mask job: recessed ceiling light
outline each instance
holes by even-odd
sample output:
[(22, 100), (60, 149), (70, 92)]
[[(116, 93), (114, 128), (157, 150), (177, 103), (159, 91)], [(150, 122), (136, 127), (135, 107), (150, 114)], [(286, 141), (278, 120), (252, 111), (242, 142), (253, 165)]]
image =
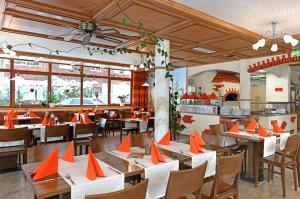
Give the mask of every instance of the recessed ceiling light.
[(199, 48), (193, 48), (193, 50), (206, 53), (211, 54), (211, 53), (215, 53), (216, 51), (205, 48), (197, 47)]

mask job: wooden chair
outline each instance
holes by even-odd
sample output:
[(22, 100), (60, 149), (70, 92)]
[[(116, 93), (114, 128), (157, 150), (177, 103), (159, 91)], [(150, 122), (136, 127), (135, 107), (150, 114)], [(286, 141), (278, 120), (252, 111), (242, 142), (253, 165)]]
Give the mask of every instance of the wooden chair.
[(107, 131), (110, 135), (110, 131), (114, 132), (113, 133), (113, 137), (115, 132), (114, 129), (115, 119), (117, 115), (115, 111), (109, 111), (109, 113), (107, 119), (107, 123), (106, 121), (107, 125)]
[(203, 184), (204, 178), (205, 173), (207, 165), (207, 161), (205, 162), (199, 166), (192, 169), (183, 170), (179, 171), (171, 171), (170, 174), (166, 192), (164, 199), (171, 199), (182, 198), (189, 194), (195, 194), (196, 198), (200, 198), (201, 194), (201, 189)]
[(48, 138), (59, 137), (65, 137), (67, 141), (68, 139), (66, 138), (68, 138), (70, 133), (70, 129), (69, 125), (59, 125), (55, 126), (46, 126), (45, 129), (45, 136), (44, 143), (47, 144), (48, 142)]
[(74, 141), (76, 151), (77, 151), (77, 147), (79, 147), (80, 154), (82, 155), (82, 149), (85, 145), (86, 150), (86, 154), (87, 153), (89, 145), (90, 145), (90, 139), (91, 137), (95, 137), (97, 134), (97, 127), (95, 123), (90, 123), (92, 124), (76, 124), (75, 128)]
[(101, 134), (102, 137), (106, 137), (107, 129), (107, 125), (106, 121), (107, 123), (107, 118), (100, 118), (98, 119), (97, 128), (97, 134)]
[(143, 148), (149, 144), (149, 138), (147, 133), (141, 133), (137, 134), (131, 134), (131, 146), (137, 146)]
[(207, 149), (216, 151), (218, 155), (230, 154), (231, 153), (231, 149), (228, 147), (223, 147), (224, 143), (220, 143), (222, 142), (222, 133), (224, 132), (224, 128), (223, 124), (217, 124), (213, 125), (209, 125), (210, 133), (211, 137), (212, 135), (214, 139), (214, 143), (213, 144), (209, 144), (206, 146), (204, 147)]
[(122, 122), (121, 120), (120, 125), (120, 140), (122, 140), (122, 136), (124, 135), (128, 135), (129, 133), (133, 134), (134, 133), (138, 133), (139, 129), (138, 125), (140, 124), (137, 122), (136, 123), (137, 126), (135, 127), (126, 127), (125, 124), (127, 122)]
[(208, 182), (203, 185), (202, 190), (202, 197), (205, 199), (231, 198), (232, 197), (235, 199), (239, 198), (238, 197), (238, 187), (241, 169), (244, 152), (241, 153), (236, 155), (223, 157), (220, 157), (217, 164), (216, 174), (213, 181)]
[(155, 129), (155, 120), (153, 119), (148, 119), (147, 127), (147, 131), (146, 131), (149, 136), (150, 136), (154, 133)]
[[(296, 191), (298, 186), (297, 183), (297, 159), (299, 151), (300, 137), (300, 136), (292, 136), (288, 138), (285, 148), (282, 153), (275, 153), (275, 154), (265, 158), (261, 157), (256, 157), (256, 158), (258, 162), (255, 167), (255, 186), (257, 186), (258, 182), (258, 174), (259, 166), (260, 162), (265, 163), (268, 165), (268, 183), (272, 178), (273, 180), (273, 174), (275, 173), (281, 175), (282, 184), (283, 196), (284, 198), (286, 195), (286, 177), (285, 173), (286, 173), (285, 169), (288, 168), (293, 169), (294, 187)], [(274, 171), (274, 167), (276, 167), (280, 168), (280, 172)]]
[(71, 142), (62, 142), (60, 143), (49, 143), (46, 145), (35, 145), (33, 146), (34, 162), (40, 162), (46, 159), (50, 153), (58, 147), (59, 149), (59, 157), (61, 158), (64, 154), (68, 147), (70, 143)]
[(118, 148), (121, 143), (120, 139), (117, 137), (110, 137), (106, 138), (100, 137), (95, 137), (90, 140), (90, 144), (91, 150), (95, 153), (103, 152), (108, 151), (110, 151)]
[(0, 129), (0, 142), (8, 142), (23, 141), (23, 144), (15, 146), (3, 147), (0, 148), (0, 157), (13, 156), (19, 156), (19, 162), (21, 165), (21, 155), (22, 157), (22, 162), (23, 164), (27, 164), (27, 151), (29, 139), (29, 132), (27, 127), (23, 128), (7, 129)]
[(97, 195), (90, 195), (85, 197), (85, 199), (121, 199), (119, 198), (126, 199), (144, 199), (146, 198), (146, 194), (148, 183), (148, 179), (145, 180), (137, 184), (136, 185), (126, 189), (110, 193)]

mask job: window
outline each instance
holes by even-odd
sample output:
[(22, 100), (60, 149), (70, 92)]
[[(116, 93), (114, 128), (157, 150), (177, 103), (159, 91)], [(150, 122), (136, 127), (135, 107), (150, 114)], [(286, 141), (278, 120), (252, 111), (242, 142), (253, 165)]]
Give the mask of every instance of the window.
[(10, 104), (10, 73), (6, 72), (0, 72), (0, 80), (1, 84), (0, 85), (0, 106), (9, 106)]
[(129, 96), (125, 99), (125, 103), (123, 104), (130, 104), (131, 98), (130, 93), (131, 95), (131, 83), (130, 81), (112, 80), (111, 81), (111, 104), (119, 104), (120, 102), (120, 98), (119, 100), (118, 96), (128, 95)]
[(48, 67), (48, 63), (36, 62), (32, 61), (16, 60), (14, 62), (14, 69), (17, 70), (35, 71), (42, 72), (48, 72), (49, 68)]
[(47, 101), (48, 85), (48, 76), (37, 75), (21, 74), (19, 79), (15, 81), (15, 101), (16, 105), (27, 104), (40, 104)]
[(83, 85), (83, 105), (107, 105), (108, 103), (108, 81), (107, 79), (93, 78), (84, 78)]
[(109, 70), (105, 68), (95, 67), (91, 67), (85, 66), (84, 69), (84, 74), (90, 76), (101, 76), (105, 77), (105, 76), (107, 77), (108, 76), (108, 72)]
[(80, 77), (68, 76), (60, 76), (52, 75), (52, 98), (53, 103), (61, 105), (80, 105), (80, 85), (81, 85), (80, 81)]
[(0, 58), (0, 69), (9, 69), (10, 67), (10, 60), (8, 59), (4, 59)]
[(121, 70), (111, 70), (111, 74), (110, 75), (111, 77), (124, 78), (131, 78), (131, 71)]
[(60, 73), (71, 74), (75, 74), (79, 75), (80, 73), (80, 68), (82, 67), (78, 66), (71, 65), (59, 64), (52, 64), (52, 72), (55, 73)]

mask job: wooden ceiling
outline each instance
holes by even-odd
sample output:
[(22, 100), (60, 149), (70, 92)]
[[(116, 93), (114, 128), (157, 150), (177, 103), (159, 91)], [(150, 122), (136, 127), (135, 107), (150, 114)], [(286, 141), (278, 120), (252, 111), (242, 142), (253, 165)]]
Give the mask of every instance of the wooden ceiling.
[[(127, 17), (136, 22), (140, 21), (143, 22), (145, 29), (156, 35), (171, 41), (171, 60), (174, 65), (180, 67), (186, 67), (237, 60), (263, 56), (272, 55), (271, 51), (266, 47), (254, 52), (251, 47), (261, 36), (247, 30), (225, 22), (188, 7), (174, 2), (170, 0), (72, 0), (7, 0), (7, 5), (4, 14), (11, 20), (15, 18), (29, 21), (58, 26), (67, 26), (78, 27), (79, 21), (94, 21), (104, 25), (133, 31), (137, 30), (136, 26), (131, 20), (129, 26), (125, 27), (121, 24), (122, 19)], [(2, 27), (2, 31), (13, 32), (47, 38), (48, 35), (32, 31), (31, 29), (20, 29), (9, 27)], [(125, 41), (124, 46), (129, 49), (135, 49), (139, 38), (132, 36), (125, 37), (120, 35), (115, 35)], [(115, 48), (116, 46), (97, 41), (92, 44), (101, 47)], [(277, 54), (286, 52), (292, 50), (287, 46), (282, 44), (279, 48)], [(216, 52), (213, 53), (207, 53), (194, 50), (194, 48), (205, 48)], [(40, 15), (40, 12), (52, 14), (51, 16)], [(154, 46), (150, 46), (146, 51), (153, 51)], [(70, 42), (81, 43), (77, 40), (71, 40)], [(26, 8), (26, 11), (22, 10), (17, 8)]]

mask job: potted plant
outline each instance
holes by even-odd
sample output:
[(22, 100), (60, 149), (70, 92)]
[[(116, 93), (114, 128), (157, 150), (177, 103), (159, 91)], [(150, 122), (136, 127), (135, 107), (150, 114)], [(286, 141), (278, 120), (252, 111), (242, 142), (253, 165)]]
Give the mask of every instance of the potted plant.
[(125, 103), (127, 98), (129, 97), (129, 94), (125, 95), (121, 95), (117, 97), (120, 99), (120, 106), (124, 106)]
[(54, 108), (56, 103), (58, 102), (58, 100), (57, 96), (53, 95), (50, 95), (48, 98), (49, 107), (52, 108)]

